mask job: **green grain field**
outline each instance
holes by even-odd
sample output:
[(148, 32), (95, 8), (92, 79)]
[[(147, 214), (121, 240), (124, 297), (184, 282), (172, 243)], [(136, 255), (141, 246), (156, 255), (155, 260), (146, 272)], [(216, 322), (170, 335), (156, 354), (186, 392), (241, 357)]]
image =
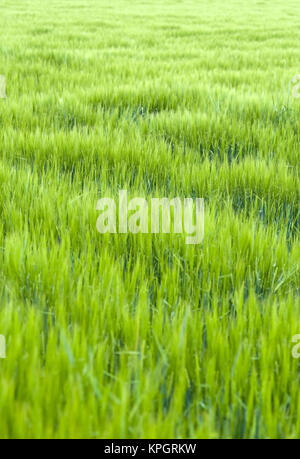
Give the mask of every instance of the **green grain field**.
[[(300, 172), (300, 99), (293, 98), (291, 78), (300, 73), (300, 5), (298, 0), (0, 0), (0, 74), (5, 76), (8, 96), (0, 101), (0, 334), (6, 338), (6, 358), (0, 360), (0, 438), (300, 438), (300, 360), (292, 356), (293, 336), (300, 333)], [(205, 201), (205, 238), (201, 245), (186, 245), (181, 234), (98, 234), (96, 202), (102, 197), (116, 197), (119, 190), (125, 188), (132, 197), (203, 197)]]

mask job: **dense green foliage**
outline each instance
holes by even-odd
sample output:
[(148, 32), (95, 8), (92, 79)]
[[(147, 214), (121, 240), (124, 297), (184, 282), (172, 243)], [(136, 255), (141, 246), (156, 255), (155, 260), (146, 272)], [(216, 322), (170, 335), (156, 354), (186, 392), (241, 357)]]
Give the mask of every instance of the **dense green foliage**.
[[(0, 6), (0, 73), (7, 77), (7, 99), (0, 101), (0, 331), (7, 339), (7, 358), (0, 361), (0, 437), (114, 437), (171, 437), (300, 437), (299, 361), (291, 356), (293, 334), (300, 333), (299, 293), (300, 99), (291, 98), (291, 78), (300, 71), (300, 5), (298, 0), (223, 0), (141, 1), (134, 0), (2, 0)], [(186, 246), (183, 235), (100, 235), (96, 230), (96, 204), (99, 197), (115, 196), (122, 187), (132, 196), (205, 197), (205, 238), (202, 246)]]

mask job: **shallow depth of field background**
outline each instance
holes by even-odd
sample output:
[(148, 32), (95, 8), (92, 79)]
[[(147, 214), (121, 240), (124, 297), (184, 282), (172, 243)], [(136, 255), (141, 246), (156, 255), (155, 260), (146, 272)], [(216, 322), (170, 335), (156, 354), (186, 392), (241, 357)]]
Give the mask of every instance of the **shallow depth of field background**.
[[(299, 154), (300, 101), (292, 98), (291, 78), (300, 72), (300, 5), (298, 0), (184, 0), (180, 1), (136, 0), (0, 0), (0, 74), (7, 76), (7, 100), (0, 100), (0, 331), (7, 339), (7, 359), (0, 361), (0, 437), (174, 438), (189, 437), (212, 438), (300, 438), (300, 360), (292, 358), (292, 336), (300, 332)], [(187, 246), (182, 235), (100, 235), (96, 230), (96, 201), (101, 197), (116, 197), (119, 189), (127, 189), (130, 197), (205, 197), (205, 242), (200, 246)]]

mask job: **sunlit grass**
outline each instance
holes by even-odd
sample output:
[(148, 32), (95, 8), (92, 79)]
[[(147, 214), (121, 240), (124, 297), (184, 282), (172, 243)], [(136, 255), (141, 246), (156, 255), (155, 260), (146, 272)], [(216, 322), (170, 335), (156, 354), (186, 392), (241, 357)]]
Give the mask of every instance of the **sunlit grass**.
[[(175, 438), (181, 437), (300, 438), (299, 362), (291, 356), (293, 334), (300, 333), (299, 292), (300, 102), (291, 97), (291, 78), (300, 71), (299, 1), (160, 1), (32, 0), (18, 1), (4, 0), (0, 7), (0, 74), (6, 75), (7, 99), (0, 99), (0, 333), (7, 338), (7, 359), (0, 361), (0, 437)], [(96, 201), (101, 197), (117, 197), (119, 189), (127, 189), (130, 196), (205, 197), (205, 240), (201, 246), (186, 246), (183, 235), (100, 235), (96, 230)]]

